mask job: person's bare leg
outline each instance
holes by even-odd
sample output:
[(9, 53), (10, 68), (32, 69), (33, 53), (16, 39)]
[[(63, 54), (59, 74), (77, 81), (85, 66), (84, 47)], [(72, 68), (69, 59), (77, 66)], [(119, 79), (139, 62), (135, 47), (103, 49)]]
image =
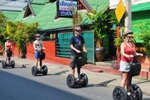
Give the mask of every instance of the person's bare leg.
[(72, 69), (72, 73), (75, 77), (75, 68)]
[(38, 67), (38, 59), (36, 59), (35, 62), (35, 66)]
[(125, 88), (127, 82), (128, 74), (129, 73), (123, 72), (122, 74), (121, 87)]
[(8, 56), (7, 58), (7, 53), (5, 51), (5, 61), (7, 64)]
[(129, 73), (128, 72), (127, 78), (126, 87), (128, 92), (130, 92), (130, 85), (128, 84), (131, 84), (130, 81)]

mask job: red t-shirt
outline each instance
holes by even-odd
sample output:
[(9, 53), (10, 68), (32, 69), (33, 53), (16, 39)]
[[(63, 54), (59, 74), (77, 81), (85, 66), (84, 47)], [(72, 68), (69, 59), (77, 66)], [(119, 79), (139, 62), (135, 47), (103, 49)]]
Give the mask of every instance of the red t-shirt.
[[(124, 43), (126, 47), (124, 49), (125, 54), (130, 55), (134, 55), (135, 53), (135, 47), (133, 43), (132, 42), (132, 47), (128, 45), (128, 44), (124, 42)], [(122, 56), (121, 55), (121, 60), (125, 62), (132, 62), (133, 60), (133, 58)]]
[(7, 50), (11, 48), (11, 42), (5, 42), (5, 49)]

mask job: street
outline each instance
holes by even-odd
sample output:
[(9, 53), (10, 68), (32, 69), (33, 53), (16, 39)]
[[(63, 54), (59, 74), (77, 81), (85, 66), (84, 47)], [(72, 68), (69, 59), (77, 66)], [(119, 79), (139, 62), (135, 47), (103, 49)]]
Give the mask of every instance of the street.
[[(67, 75), (71, 73), (70, 70), (69, 66), (59, 64), (51, 63), (43, 63), (47, 65), (49, 70), (48, 75), (44, 76), (32, 76), (31, 71), (32, 66), (34, 65), (34, 61), (25, 59), (13, 58), (14, 59), (16, 63), (16, 67), (14, 69), (10, 68), (3, 69), (0, 65), (0, 100), (112, 100), (112, 92), (115, 86), (118, 86), (120, 83), (120, 76), (113, 75), (104, 73), (97, 73), (91, 72), (85, 69), (82, 69), (82, 72), (87, 74), (89, 81), (87, 87), (81, 88), (74, 88), (72, 89), (68, 88), (67, 84), (66, 83), (66, 79)], [(148, 88), (146, 87), (149, 85), (150, 81), (146, 80), (134, 79), (133, 82), (142, 87), (143, 93), (143, 100), (150, 100), (150, 93)], [(22, 68), (21, 66), (22, 64), (26, 64), (27, 68)]]
[(27, 68), (25, 69), (16, 67), (15, 69), (4, 69), (0, 68), (0, 77), (1, 75), (0, 82), (0, 100), (111, 100), (112, 98), (111, 94), (113, 90), (105, 87), (96, 87), (94, 86), (89, 84), (87, 87), (83, 88), (79, 88), (71, 89), (67, 87), (66, 82), (66, 77), (64, 76), (62, 76), (56, 73), (50, 74), (50, 73), (46, 76), (32, 76), (31, 73), (31, 69)]

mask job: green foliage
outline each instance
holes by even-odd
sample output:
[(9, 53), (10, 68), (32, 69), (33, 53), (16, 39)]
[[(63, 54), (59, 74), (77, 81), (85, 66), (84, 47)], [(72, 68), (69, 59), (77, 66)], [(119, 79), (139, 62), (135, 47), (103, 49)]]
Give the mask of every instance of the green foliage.
[(36, 32), (38, 27), (38, 23), (35, 23), (29, 24), (21, 22), (7, 21), (5, 17), (1, 12), (0, 15), (0, 44), (3, 48), (4, 49), (5, 38), (8, 37), (12, 40), (11, 41), (15, 42), (18, 47), (18, 48), (20, 52), (21, 55), (23, 52), (24, 46), (25, 48), (26, 43), (30, 43), (34, 41), (35, 35)]
[(97, 12), (94, 10), (92, 10), (91, 13), (87, 13), (86, 15), (87, 15), (90, 20), (91, 18), (92, 23), (92, 27), (94, 31), (95, 35), (96, 45), (96, 47), (99, 47), (103, 45), (103, 40), (106, 36), (108, 31), (108, 23), (109, 25), (108, 18), (110, 17), (110, 13), (106, 11), (105, 12), (101, 11)]
[(116, 47), (120, 46), (122, 41), (121, 38), (115, 38), (114, 41), (114, 46)]
[(150, 55), (150, 22), (143, 21), (142, 23), (138, 23), (138, 24), (134, 26), (139, 28), (139, 30), (140, 34), (139, 39), (143, 41), (143, 45), (146, 49), (146, 51), (145, 51), (148, 56)]
[(29, 24), (24, 23), (20, 22), (9, 22), (7, 23), (7, 27), (6, 31), (7, 29), (6, 36), (8, 33), (8, 35), (11, 39), (12, 40), (15, 42), (20, 52), (21, 55), (23, 53), (24, 45), (25, 47), (26, 43), (31, 42), (33, 42), (37, 28), (37, 23)]
[(4, 51), (5, 36), (4, 38), (3, 33), (5, 32), (6, 26), (7, 21), (6, 20), (5, 16), (1, 13), (0, 14), (0, 44), (2, 47)]
[(81, 24), (79, 23), (81, 23), (83, 19), (81, 13), (77, 12), (75, 8), (72, 8), (73, 16), (73, 28), (74, 28), (79, 25)]

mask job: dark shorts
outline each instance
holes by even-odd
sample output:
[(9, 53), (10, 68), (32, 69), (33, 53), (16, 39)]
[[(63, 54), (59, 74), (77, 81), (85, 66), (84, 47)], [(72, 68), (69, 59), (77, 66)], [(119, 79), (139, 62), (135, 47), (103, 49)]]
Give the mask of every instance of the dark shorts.
[(71, 55), (70, 67), (73, 69), (77, 67), (79, 68), (83, 67), (79, 64), (80, 62), (79, 61), (79, 57), (80, 57), (82, 56), (75, 55)]
[(6, 50), (5, 51), (7, 55), (7, 57), (11, 57), (12, 55), (12, 50), (8, 49)]

